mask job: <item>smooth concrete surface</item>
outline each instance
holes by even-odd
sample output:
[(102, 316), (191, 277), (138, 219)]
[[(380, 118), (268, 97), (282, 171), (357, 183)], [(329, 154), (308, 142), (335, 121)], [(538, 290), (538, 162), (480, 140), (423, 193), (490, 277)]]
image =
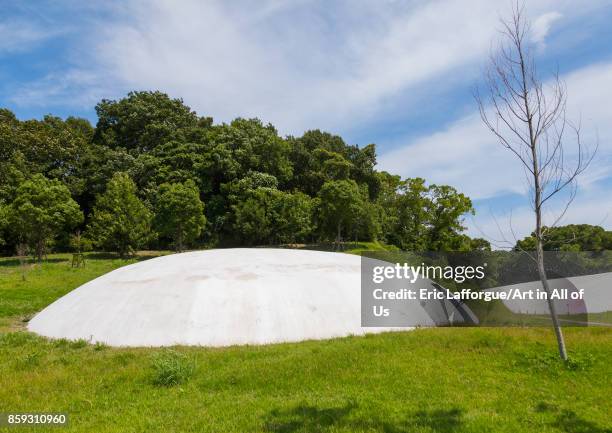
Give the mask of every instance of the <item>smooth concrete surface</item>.
[[(583, 290), (583, 298), (578, 300), (566, 299), (554, 300), (558, 314), (569, 314), (600, 313), (612, 311), (612, 272), (555, 279), (549, 279), (550, 289), (565, 290), (569, 293)], [(503, 300), (504, 305), (514, 313), (521, 314), (549, 314), (549, 308), (546, 300), (515, 300)], [(486, 290), (497, 292), (509, 292), (517, 289), (521, 292), (543, 290), (540, 280), (493, 288)]]
[(144, 261), (117, 269), (83, 285), (58, 300), (33, 317), (28, 326), (29, 330), (53, 338), (84, 339), (116, 346), (166, 346), (180, 344), (186, 345), (223, 346), (242, 344), (259, 344), (319, 339), (392, 330), (399, 328), (362, 328), (360, 318), (360, 256), (327, 252), (281, 249), (218, 249), (170, 255)]

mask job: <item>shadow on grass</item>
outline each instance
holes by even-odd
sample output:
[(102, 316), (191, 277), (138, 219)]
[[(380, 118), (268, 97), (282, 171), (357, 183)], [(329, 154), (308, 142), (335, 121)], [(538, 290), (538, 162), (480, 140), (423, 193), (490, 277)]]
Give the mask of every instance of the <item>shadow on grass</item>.
[(371, 246), (365, 243), (355, 242), (343, 242), (338, 245), (334, 243), (322, 243), (300, 244), (285, 244), (270, 246), (263, 246), (260, 248), (275, 248), (288, 249), (311, 250), (315, 251), (338, 252), (346, 251), (347, 250), (360, 249), (367, 250)]
[(342, 407), (327, 408), (323, 409), (312, 406), (301, 405), (287, 410), (281, 410), (275, 409), (271, 411), (265, 424), (266, 431), (279, 433), (306, 432), (324, 431), (334, 426), (346, 424), (345, 418), (355, 407), (353, 403), (348, 403)]
[(86, 260), (118, 260), (120, 259), (128, 261), (129, 260), (141, 261), (157, 257), (163, 255), (162, 253), (156, 254), (139, 254), (128, 256), (121, 258), (118, 253), (104, 252), (94, 252), (90, 253), (86, 253), (85, 256)]
[[(130, 260), (141, 261), (165, 255), (163, 252), (145, 251), (147, 252), (140, 252), (132, 256), (127, 256), (122, 259), (118, 254), (110, 252), (90, 252), (84, 254), (86, 260), (117, 260), (121, 259), (126, 261)], [(24, 262), (27, 266), (32, 265), (50, 263), (70, 263), (71, 259), (71, 253), (65, 253), (67, 257), (53, 257), (44, 259), (40, 262), (34, 258), (28, 257)], [(19, 258), (15, 257), (8, 257), (4, 258), (0, 257), (0, 267), (17, 267), (21, 265)]]
[[(40, 262), (36, 259), (28, 258), (23, 262), (27, 265), (31, 265), (43, 263), (56, 263), (67, 262), (70, 260), (67, 258), (54, 258), (44, 259)], [(18, 258), (7, 258), (0, 260), (0, 267), (18, 267), (21, 263)]]
[(462, 419), (463, 411), (457, 407), (447, 410), (436, 410), (418, 411), (411, 414), (405, 419), (394, 422), (369, 416), (365, 419), (350, 415), (358, 406), (352, 402), (340, 407), (320, 408), (314, 406), (302, 405), (289, 409), (276, 409), (270, 412), (265, 422), (264, 427), (266, 431), (278, 433), (317, 432), (335, 431), (342, 428), (349, 431), (360, 430), (370, 430), (388, 433), (407, 433), (419, 428), (425, 427), (434, 432), (443, 433), (454, 433), (462, 426)]
[[(119, 259), (121, 258), (118, 254), (109, 252), (92, 252), (90, 253), (85, 253), (85, 258), (88, 260), (110, 260)], [(127, 260), (131, 258), (133, 258), (129, 256), (127, 256), (123, 259)]]
[(549, 404), (545, 402), (540, 402), (535, 408), (536, 411), (542, 413), (549, 413), (554, 415), (554, 419), (550, 425), (555, 428), (568, 433), (612, 433), (612, 428), (607, 427), (602, 427), (595, 423), (579, 416), (576, 412), (566, 409), (560, 409), (554, 405)]

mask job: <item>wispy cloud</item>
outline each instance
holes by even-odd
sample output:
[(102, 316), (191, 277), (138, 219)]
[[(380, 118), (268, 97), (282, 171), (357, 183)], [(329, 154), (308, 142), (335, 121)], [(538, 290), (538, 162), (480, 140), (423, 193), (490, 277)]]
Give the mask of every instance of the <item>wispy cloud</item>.
[(332, 7), (328, 2), (293, 3), (263, 2), (260, 10), (253, 13), (241, 3), (185, 1), (179, 9), (173, 2), (158, 0), (145, 7), (138, 2), (132, 4), (126, 18), (108, 26), (97, 50), (104, 67), (128, 87), (159, 88), (183, 97), (194, 107), (224, 121), (239, 116), (258, 116), (277, 125), (284, 133), (299, 133), (308, 128), (336, 128), (374, 116), (388, 97), (478, 59), (487, 49), (497, 14), (497, 7), (489, 1), (475, 0), (474, 8), (466, 8), (463, 2), (450, 0), (412, 5), (388, 3), (386, 8), (371, 2), (336, 3)]
[(70, 106), (75, 108), (86, 109), (90, 108), (106, 95), (108, 84), (97, 74), (84, 70), (72, 69), (61, 73), (51, 73), (39, 80), (24, 85), (14, 91), (9, 100), (17, 106), (44, 107), (66, 105), (66, 97), (70, 98)]
[(563, 15), (556, 11), (552, 11), (543, 14), (537, 17), (533, 22), (531, 28), (532, 41), (542, 49), (545, 45), (545, 39), (555, 21), (559, 20)]
[[(226, 121), (238, 116), (259, 117), (276, 125), (282, 133), (299, 134), (306, 129), (317, 128), (345, 131), (363, 123), (374, 124), (400, 105), (408, 112), (420, 109), (418, 97), (406, 103), (406, 97), (430, 89), (439, 91), (482, 62), (499, 27), (498, 17), (508, 11), (510, 4), (504, 0), (440, 0), (428, 2), (402, 1), (373, 2), (368, 0), (312, 1), (264, 0), (256, 4), (243, 0), (233, 2), (184, 0), (180, 4), (167, 0), (130, 0), (103, 4), (98, 22), (89, 8), (87, 24), (80, 33), (82, 59), (76, 68), (87, 74), (97, 74), (105, 84), (106, 97), (121, 96), (125, 91), (135, 89), (159, 89), (180, 97), (199, 112)], [(570, 9), (576, 15), (578, 7), (570, 1), (534, 0), (528, 6), (536, 20), (535, 27), (538, 41), (543, 43), (553, 22)], [(73, 85), (65, 85), (65, 100), (68, 105), (79, 87), (77, 79)], [(602, 0), (591, 0), (588, 4), (598, 4)]]
[[(474, 198), (480, 199), (508, 192), (520, 192), (525, 190), (519, 163), (511, 163), (512, 159), (483, 125), (478, 114), (475, 112), (470, 115), (452, 123), (440, 131), (414, 140), (383, 154), (379, 160), (379, 166), (383, 169), (408, 176), (423, 176), (435, 182), (447, 183), (459, 186)], [(611, 175), (610, 163), (612, 156), (612, 126), (609, 121), (608, 101), (612, 98), (612, 62), (587, 66), (563, 77), (567, 85), (568, 99), (568, 118), (581, 123), (583, 141), (592, 145), (598, 141), (599, 145), (598, 157), (591, 169), (591, 182)], [(568, 134), (567, 138), (571, 141), (572, 137)], [(488, 179), (484, 185), (482, 179)]]
[[(518, 160), (503, 148), (483, 125), (478, 114), (474, 113), (450, 124), (442, 131), (419, 138), (382, 155), (379, 159), (379, 168), (411, 177), (420, 176), (432, 182), (453, 185), (474, 199), (485, 199), (510, 193), (526, 194), (528, 186)], [(588, 171), (580, 179), (580, 193), (605, 192), (597, 188), (597, 183), (612, 176), (612, 126), (609, 121), (608, 101), (612, 99), (612, 63), (601, 63), (582, 68), (564, 77), (568, 94), (568, 118), (581, 123), (583, 144), (593, 147), (599, 142), (598, 152)], [(491, 215), (479, 213), (475, 220), (474, 228), (482, 218), (484, 225), (490, 227), (493, 223)], [(572, 216), (587, 216), (576, 209), (567, 214), (566, 221), (573, 221)], [(555, 220), (559, 210), (554, 205), (550, 211), (548, 224)], [(589, 220), (597, 220), (607, 208), (590, 215)], [(583, 205), (582, 209), (595, 209), (596, 198), (588, 205)], [(570, 149), (574, 137), (567, 136)], [(518, 232), (524, 234), (524, 227), (519, 224)], [(582, 206), (577, 201), (571, 209)], [(501, 219), (507, 219), (509, 215), (501, 215)], [(525, 210), (519, 210), (519, 214), (526, 214)]]
[[(526, 204), (505, 212), (484, 206), (480, 208), (476, 216), (470, 216), (465, 220), (469, 235), (476, 237), (483, 237), (491, 242), (494, 247), (502, 249), (512, 248), (517, 240), (529, 235), (534, 230), (535, 224), (533, 208)], [(609, 186), (601, 185), (594, 185), (593, 187), (580, 192), (556, 225), (574, 224), (586, 224), (599, 225), (608, 228), (612, 227), (612, 197), (609, 193)], [(564, 211), (565, 203), (558, 201), (547, 209), (544, 216), (545, 224), (552, 225)]]
[(22, 51), (26, 51), (30, 49), (43, 41), (56, 36), (63, 32), (57, 29), (53, 30), (38, 25), (32, 22), (20, 20), (14, 21), (8, 21), (0, 22), (0, 54), (12, 53)]
[[(158, 89), (180, 98), (202, 115), (212, 115), (216, 121), (227, 121), (237, 117), (258, 117), (277, 126), (282, 134), (301, 134), (305, 129), (318, 128), (344, 133), (357, 129), (368, 130), (369, 140), (381, 143), (381, 134), (386, 133), (379, 167), (406, 176), (423, 176), (431, 182), (451, 184), (477, 200), (525, 192), (525, 185), (520, 167), (488, 134), (470, 107), (456, 120), (439, 101), (441, 123), (429, 134), (407, 141), (380, 126), (393, 117), (409, 118), (421, 112), (434, 98), (474, 84), (500, 27), (498, 17), (509, 12), (512, 2), (483, 0), (384, 1), (356, 0), (314, 0), (210, 1), (133, 0), (86, 4), (67, 0), (71, 10), (77, 8), (84, 16), (70, 34), (80, 36), (71, 41), (70, 60), (36, 80), (11, 87), (10, 101), (20, 106), (71, 107), (91, 106), (102, 97), (115, 98), (135, 89)], [(610, 175), (612, 132), (606, 108), (612, 98), (612, 67), (610, 62), (584, 67), (567, 76), (571, 119), (581, 118), (586, 141), (593, 142), (598, 132), (601, 147), (597, 161), (582, 181), (582, 191), (596, 190), (599, 181)], [(600, 8), (610, 0), (591, 0), (578, 3), (571, 0), (530, 0), (527, 9), (533, 19), (533, 40), (545, 54), (548, 46), (557, 48), (550, 39), (564, 30), (564, 41), (574, 34), (588, 32), (581, 24), (581, 17), (600, 14)], [(32, 46), (49, 35), (36, 28), (17, 24), (0, 29), (0, 53)], [(473, 100), (457, 102), (472, 107)]]

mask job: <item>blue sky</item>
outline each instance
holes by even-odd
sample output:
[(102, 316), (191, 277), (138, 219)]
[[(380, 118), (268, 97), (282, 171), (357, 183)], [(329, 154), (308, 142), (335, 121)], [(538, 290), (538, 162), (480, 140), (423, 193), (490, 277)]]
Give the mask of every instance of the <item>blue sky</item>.
[[(0, 0), (0, 106), (8, 107), (23, 119), (51, 113), (59, 116), (78, 115), (96, 122), (94, 106), (101, 98), (120, 98), (129, 90), (158, 89), (181, 98), (201, 115), (212, 116), (218, 123), (238, 117), (258, 117), (277, 126), (281, 134), (299, 135), (306, 129), (318, 128), (342, 135), (349, 143), (377, 143), (380, 168), (408, 177), (421, 176), (433, 183), (449, 183), (474, 198), (478, 214), (465, 220), (471, 233), (502, 242), (530, 232), (531, 217), (521, 170), (479, 123), (472, 94), (499, 31), (499, 17), (509, 14), (510, 1), (472, 0), (402, 1), (398, 0), (292, 1), (174, 1), (166, 0), (105, 2), (49, 1), (12, 2)], [(568, 116), (581, 120), (585, 140), (600, 143), (597, 158), (581, 183), (578, 197), (562, 222), (586, 222), (611, 227), (612, 211), (612, 109), (612, 1), (528, 0), (524, 3), (532, 23), (533, 41), (543, 80), (557, 69), (568, 86)], [(554, 202), (548, 212), (551, 221), (558, 210)]]

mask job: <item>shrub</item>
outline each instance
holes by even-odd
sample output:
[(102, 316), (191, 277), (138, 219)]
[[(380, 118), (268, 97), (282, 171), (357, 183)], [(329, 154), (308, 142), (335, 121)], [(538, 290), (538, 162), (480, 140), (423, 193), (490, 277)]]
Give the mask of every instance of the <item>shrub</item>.
[(571, 371), (584, 371), (589, 370), (592, 365), (596, 363), (596, 358), (592, 354), (588, 353), (576, 353), (570, 352), (568, 359), (565, 363), (565, 367)]
[(28, 353), (21, 358), (22, 365), (25, 367), (30, 367), (39, 365), (41, 354), (40, 352), (30, 352), (32, 353)]
[(83, 339), (78, 339), (70, 342), (70, 348), (73, 349), (79, 349), (87, 347), (89, 343), (88, 342), (87, 340)]
[(152, 366), (154, 371), (153, 380), (153, 384), (159, 386), (172, 386), (184, 383), (192, 376), (195, 370), (195, 361), (184, 354), (176, 351), (168, 349), (156, 354), (153, 358)]
[(46, 341), (44, 339), (30, 332), (17, 331), (0, 335), (0, 346), (4, 346), (15, 347), (22, 346), (28, 344), (42, 344)]
[(556, 351), (544, 351), (540, 352), (517, 352), (518, 358), (514, 363), (514, 365), (527, 368), (534, 371), (546, 371), (550, 373), (557, 373), (564, 369), (577, 372), (589, 370), (592, 365), (596, 363), (596, 358), (591, 354), (587, 352), (570, 352), (567, 361), (562, 361)]
[(65, 338), (58, 338), (60, 339), (56, 339), (52, 340), (52, 345), (54, 348), (58, 348), (65, 349), (70, 346), (71, 341)]
[(108, 345), (102, 342), (96, 342), (93, 347), (94, 351), (102, 351), (108, 349)]

